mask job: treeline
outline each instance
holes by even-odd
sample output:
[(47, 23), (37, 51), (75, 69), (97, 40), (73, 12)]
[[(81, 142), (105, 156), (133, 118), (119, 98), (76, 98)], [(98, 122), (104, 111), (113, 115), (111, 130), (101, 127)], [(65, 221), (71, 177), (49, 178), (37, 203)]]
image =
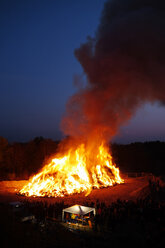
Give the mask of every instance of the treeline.
[(125, 145), (113, 144), (111, 147), (112, 152), (114, 160), (117, 165), (120, 169), (121, 171), (126, 172), (140, 172), (153, 173), (153, 174), (158, 176), (165, 175), (165, 142), (155, 141), (153, 142), (143, 142), (145, 143), (138, 142)]
[[(4, 138), (0, 136), (0, 180), (5, 180), (12, 179), (10, 180), (26, 179), (30, 176), (38, 172), (51, 156), (56, 153), (59, 142), (49, 139), (45, 139), (41, 137), (37, 137), (31, 141), (27, 143), (15, 143), (11, 144)], [(156, 175), (165, 175), (165, 142), (155, 141), (157, 142), (134, 143), (126, 145), (112, 144), (111, 148), (114, 161), (122, 172), (146, 172), (152, 173)]]
[(14, 180), (15, 179), (27, 179), (41, 168), (48, 159), (49, 157), (55, 153), (56, 153), (57, 147), (59, 142), (56, 141), (56, 142), (50, 139), (45, 139), (42, 137), (37, 137), (27, 143), (16, 143), (10, 144), (5, 138), (1, 137), (0, 138), (0, 180), (10, 179)]

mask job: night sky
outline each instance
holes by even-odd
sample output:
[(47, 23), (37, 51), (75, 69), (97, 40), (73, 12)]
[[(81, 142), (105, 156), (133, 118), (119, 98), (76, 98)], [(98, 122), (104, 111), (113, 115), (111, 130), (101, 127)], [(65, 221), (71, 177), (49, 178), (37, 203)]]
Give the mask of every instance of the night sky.
[[(73, 0), (27, 1), (0, 0), (0, 5), (0, 104), (0, 135), (6, 138), (11, 142), (16, 141), (20, 142), (28, 141), (37, 136), (43, 136), (44, 138), (61, 139), (63, 134), (60, 131), (60, 122), (65, 110), (66, 103), (70, 96), (76, 92), (75, 82), (78, 77), (83, 75), (83, 70), (80, 64), (74, 56), (74, 50), (80, 46), (86, 39), (88, 35), (93, 36), (97, 28), (105, 0)], [(127, 143), (137, 141), (165, 140), (165, 108), (158, 103), (153, 105), (147, 104), (140, 109), (134, 117), (128, 124), (121, 128), (121, 131), (114, 141), (122, 143)]]

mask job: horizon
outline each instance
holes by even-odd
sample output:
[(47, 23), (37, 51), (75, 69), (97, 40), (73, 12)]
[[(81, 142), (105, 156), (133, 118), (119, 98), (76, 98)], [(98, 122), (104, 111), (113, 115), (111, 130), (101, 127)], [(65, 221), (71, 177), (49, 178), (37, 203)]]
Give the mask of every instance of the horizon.
[[(129, 145), (139, 143), (152, 143), (156, 142), (165, 143), (165, 140), (157, 139), (151, 139), (145, 140), (146, 139), (142, 140), (134, 140), (127, 142), (123, 141), (125, 142), (115, 141), (109, 141), (108, 144), (111, 145)], [(51, 140), (51, 141), (61, 143), (63, 140), (64, 139), (54, 139), (50, 137), (48, 138), (41, 136), (35, 136), (32, 138), (28, 140), (20, 141), (11, 141), (6, 138), (2, 136), (0, 136), (0, 138), (4, 138), (6, 141), (7, 139), (7, 141), (9, 145), (18, 144), (26, 144), (35, 140), (36, 139)], [(63, 138), (65, 139), (67, 137)]]

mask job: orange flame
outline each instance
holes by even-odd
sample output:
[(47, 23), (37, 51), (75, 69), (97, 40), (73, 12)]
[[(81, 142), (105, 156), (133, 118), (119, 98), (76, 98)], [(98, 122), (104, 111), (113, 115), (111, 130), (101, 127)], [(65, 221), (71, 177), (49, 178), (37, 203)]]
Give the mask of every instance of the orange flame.
[(119, 174), (119, 169), (112, 162), (112, 156), (108, 152), (107, 146), (102, 145), (92, 151), (85, 149), (85, 145), (81, 143), (76, 150), (72, 148), (66, 153), (62, 156), (58, 156), (57, 158), (53, 158), (51, 162), (43, 167), (41, 171), (30, 179), (26, 185), (20, 190), (20, 193), (29, 196), (35, 196), (62, 197), (65, 195), (76, 193), (85, 192), (85, 195), (89, 195), (93, 188), (97, 188), (111, 186), (115, 184), (119, 184), (125, 182), (121, 178)]

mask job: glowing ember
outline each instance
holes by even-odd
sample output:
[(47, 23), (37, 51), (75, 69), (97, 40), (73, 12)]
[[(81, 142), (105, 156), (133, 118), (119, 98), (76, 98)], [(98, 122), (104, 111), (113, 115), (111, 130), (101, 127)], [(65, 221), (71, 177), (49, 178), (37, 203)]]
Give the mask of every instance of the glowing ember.
[(97, 148), (91, 150), (86, 148), (84, 144), (80, 144), (76, 150), (72, 148), (66, 153), (63, 156), (57, 155), (57, 158), (53, 158), (51, 162), (43, 167), (41, 171), (30, 179), (27, 185), (26, 185), (21, 189), (20, 193), (29, 196), (37, 196), (62, 197), (65, 195), (76, 193), (85, 192), (85, 196), (89, 194), (93, 188), (99, 188), (104, 187), (111, 186), (115, 184), (119, 184), (125, 182), (121, 178), (119, 174), (119, 170), (112, 162), (112, 158), (107, 149), (104, 145), (100, 145), (97, 150)]

